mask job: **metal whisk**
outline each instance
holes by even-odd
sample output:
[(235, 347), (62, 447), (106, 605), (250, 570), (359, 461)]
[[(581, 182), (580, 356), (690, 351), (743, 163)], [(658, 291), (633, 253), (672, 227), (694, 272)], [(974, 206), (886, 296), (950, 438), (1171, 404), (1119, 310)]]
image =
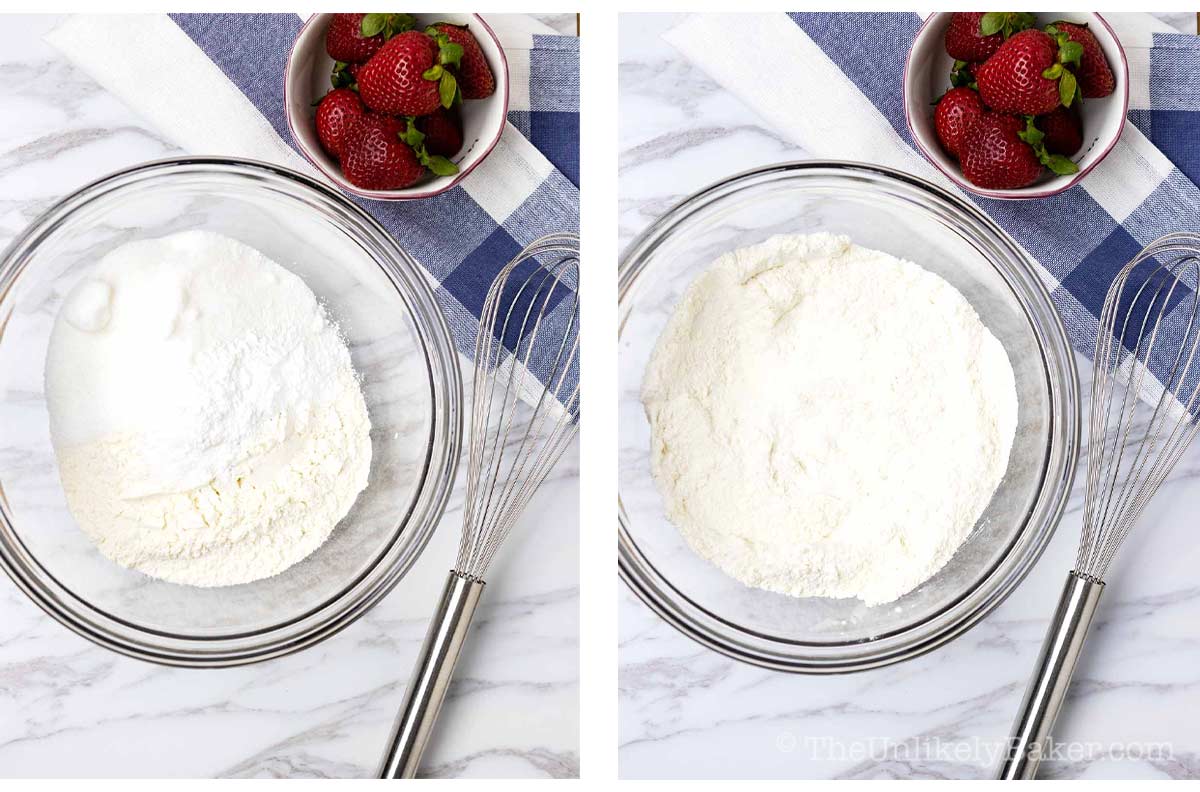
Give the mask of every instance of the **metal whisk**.
[(579, 424), (579, 239), (573, 234), (553, 234), (535, 241), (500, 271), (485, 298), (476, 346), (472, 417), (469, 429), (468, 481), (461, 538), (457, 557), (419, 655), (379, 773), (382, 778), (413, 778), (447, 691), (492, 559), (534, 494), (577, 433)]
[[(1121, 270), (1109, 289), (1101, 312), (1095, 356), (1083, 529), (1075, 567), (1069, 577), (1041, 651), (1034, 676), (1026, 692), (999, 777), (1012, 780), (1034, 778), (1068, 688), (1113, 559), (1146, 506), (1200, 429), (1197, 417), (1200, 395), (1200, 361), (1196, 361), (1200, 340), (1200, 234), (1180, 233), (1164, 236), (1150, 245)], [(1144, 432), (1134, 419), (1141, 398), (1154, 405)]]

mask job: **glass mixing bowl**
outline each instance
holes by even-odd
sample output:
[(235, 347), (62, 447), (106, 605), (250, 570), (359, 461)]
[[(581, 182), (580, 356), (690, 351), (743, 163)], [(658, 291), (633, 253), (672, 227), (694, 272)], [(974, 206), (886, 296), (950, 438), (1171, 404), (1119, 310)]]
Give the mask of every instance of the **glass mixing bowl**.
[[(422, 271), (374, 220), (339, 194), (299, 174), (263, 163), (205, 158), (190, 158), (144, 164), (88, 185), (51, 208), (7, 248), (0, 263), (0, 563), (20, 588), (52, 616), (91, 640), (128, 655), (173, 665), (216, 666), (254, 662), (305, 648), (345, 627), (387, 593), (418, 557), (442, 513), (454, 479), (461, 438), (462, 388), (454, 344)], [(368, 486), (325, 544), (303, 561), (272, 578), (233, 587), (199, 588), (164, 582), (124, 568), (106, 559), (76, 525), (65, 503), (50, 438), (43, 384), (44, 361), (51, 328), (64, 297), (106, 252), (126, 242), (191, 229), (215, 231), (243, 241), (303, 278), (344, 332), (362, 382), (371, 422), (372, 461)]]
[[(809, 161), (761, 168), (719, 182), (676, 205), (632, 244), (621, 266), (619, 292), (619, 573), (634, 592), (671, 624), (700, 643), (744, 661), (785, 671), (834, 672), (865, 669), (913, 657), (960, 635), (1002, 601), (1038, 559), (1062, 513), (1074, 474), (1079, 444), (1079, 389), (1072, 351), (1047, 291), (1022, 252), (982, 213), (933, 185), (899, 172), (863, 164)], [(923, 585), (893, 603), (869, 608), (857, 599), (795, 598), (741, 585), (695, 554), (668, 520), (649, 466), (649, 428), (640, 400), (643, 372), (659, 335), (687, 286), (723, 252), (761, 242), (778, 233), (842, 232), (861, 245), (916, 262), (947, 280), (969, 300), (987, 327), (1003, 342), (1014, 368), (1019, 402), (1018, 428), (1005, 477), (973, 532), (943, 569)]]

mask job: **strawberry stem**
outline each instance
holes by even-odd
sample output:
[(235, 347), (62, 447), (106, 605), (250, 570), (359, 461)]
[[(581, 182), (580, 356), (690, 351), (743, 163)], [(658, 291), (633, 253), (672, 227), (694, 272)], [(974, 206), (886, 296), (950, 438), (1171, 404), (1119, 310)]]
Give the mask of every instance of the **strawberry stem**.
[(989, 36), (999, 33), (1003, 33), (1003, 38), (1007, 39), (1017, 32), (1033, 27), (1036, 21), (1032, 13), (1024, 12), (987, 12), (980, 18), (980, 35)]
[(447, 176), (456, 174), (459, 169), (454, 163), (444, 156), (429, 154), (425, 144), (425, 134), (418, 129), (415, 116), (406, 116), (406, 129), (398, 133), (400, 140), (412, 148), (421, 164), (436, 175)]
[(1050, 154), (1046, 148), (1044, 142), (1045, 134), (1037, 127), (1033, 116), (1025, 116), (1026, 122), (1026, 128), (1018, 133), (1018, 137), (1032, 148), (1041, 163), (1057, 175), (1070, 175), (1079, 171), (1078, 165), (1067, 157), (1057, 154)]
[(1057, 62), (1042, 73), (1045, 78), (1059, 80), (1059, 93), (1061, 105), (1069, 108), (1080, 93), (1077, 79), (1071, 70), (1067, 68), (1070, 64), (1079, 67), (1083, 53), (1083, 45), (1070, 39), (1067, 33), (1061, 30), (1057, 24), (1052, 23), (1044, 28), (1045, 32), (1055, 38), (1058, 45)]

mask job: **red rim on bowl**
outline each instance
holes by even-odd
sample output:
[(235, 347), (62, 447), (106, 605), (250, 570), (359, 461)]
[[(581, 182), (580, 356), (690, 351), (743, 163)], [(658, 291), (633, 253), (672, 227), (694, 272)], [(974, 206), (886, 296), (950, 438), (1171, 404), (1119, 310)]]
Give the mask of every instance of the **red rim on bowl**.
[(1128, 63), (1123, 45), (1113, 29), (1101, 15), (1093, 12), (1092, 16), (1107, 32), (1115, 43), (1120, 58), (1122, 79), (1119, 89), (1121, 105), (1121, 122), (1117, 132), (1090, 164), (1073, 174), (1067, 182), (1056, 187), (1035, 188), (1035, 186), (1003, 190), (995, 190), (979, 187), (969, 182), (955, 169), (945, 169), (924, 143), (914, 127), (909, 92), (909, 79), (912, 68), (912, 56), (916, 43), (939, 14), (933, 12), (923, 22), (909, 48), (902, 81), (902, 99), (905, 110), (906, 124), (916, 147), (933, 166), (960, 187), (970, 193), (1000, 200), (1022, 200), (1043, 198), (1058, 194), (1072, 188), (1106, 158), (1122, 136), (1127, 120), (1129, 97)]
[(492, 139), (487, 143), (478, 157), (452, 177), (438, 177), (450, 179), (441, 186), (417, 192), (388, 190), (371, 190), (360, 188), (348, 182), (340, 172), (329, 168), (309, 151), (297, 134), (290, 108), (289, 76), (292, 72), (296, 46), (311, 26), (325, 14), (313, 14), (305, 21), (293, 42), (287, 59), (283, 78), (285, 115), (294, 148), (298, 151), (320, 172), (336, 184), (340, 189), (357, 196), (377, 200), (392, 201), (415, 200), (436, 196), (454, 188), (482, 162), (487, 158), (498, 143), (505, 129), (509, 103), (509, 68), (505, 51), (494, 31), (479, 14), (471, 14), (475, 21), (494, 43), (499, 55), (499, 73), (497, 77), (498, 98), (502, 102), (501, 121)]

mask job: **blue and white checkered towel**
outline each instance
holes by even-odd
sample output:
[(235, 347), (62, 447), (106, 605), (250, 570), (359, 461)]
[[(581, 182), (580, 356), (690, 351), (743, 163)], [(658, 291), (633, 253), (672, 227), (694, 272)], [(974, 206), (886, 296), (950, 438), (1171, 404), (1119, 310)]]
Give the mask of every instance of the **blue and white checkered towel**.
[[(510, 125), (491, 155), (456, 188), (437, 197), (407, 202), (359, 201), (430, 274), (459, 351), (473, 356), (482, 303), (495, 274), (528, 243), (550, 232), (578, 231), (579, 165), (578, 99), (579, 67), (577, 38), (554, 35), (530, 18), (513, 14), (487, 18), (505, 48), (510, 68)], [(303, 20), (294, 14), (181, 14), (169, 16), (72, 16), (46, 39), (106, 88), (149, 119), (166, 137), (190, 153), (230, 155), (270, 161), (316, 176), (316, 170), (294, 150), (284, 115), (282, 70)]]
[[(1200, 219), (1200, 39), (1173, 32), (1146, 14), (1106, 14), (1126, 49), (1130, 68), (1130, 122), (1116, 148), (1077, 187), (1044, 200), (1004, 201), (969, 196), (1036, 260), (1076, 349), (1089, 357), (1093, 355), (1101, 307), (1114, 274), (1150, 242), (1169, 231), (1197, 230)], [(960, 195), (966, 195), (918, 154), (906, 125), (902, 94), (902, 79), (907, 52), (923, 18), (909, 13), (797, 13), (736, 16), (694, 15), (665, 35), (669, 42), (779, 130), (815, 156), (873, 162), (913, 173)]]

